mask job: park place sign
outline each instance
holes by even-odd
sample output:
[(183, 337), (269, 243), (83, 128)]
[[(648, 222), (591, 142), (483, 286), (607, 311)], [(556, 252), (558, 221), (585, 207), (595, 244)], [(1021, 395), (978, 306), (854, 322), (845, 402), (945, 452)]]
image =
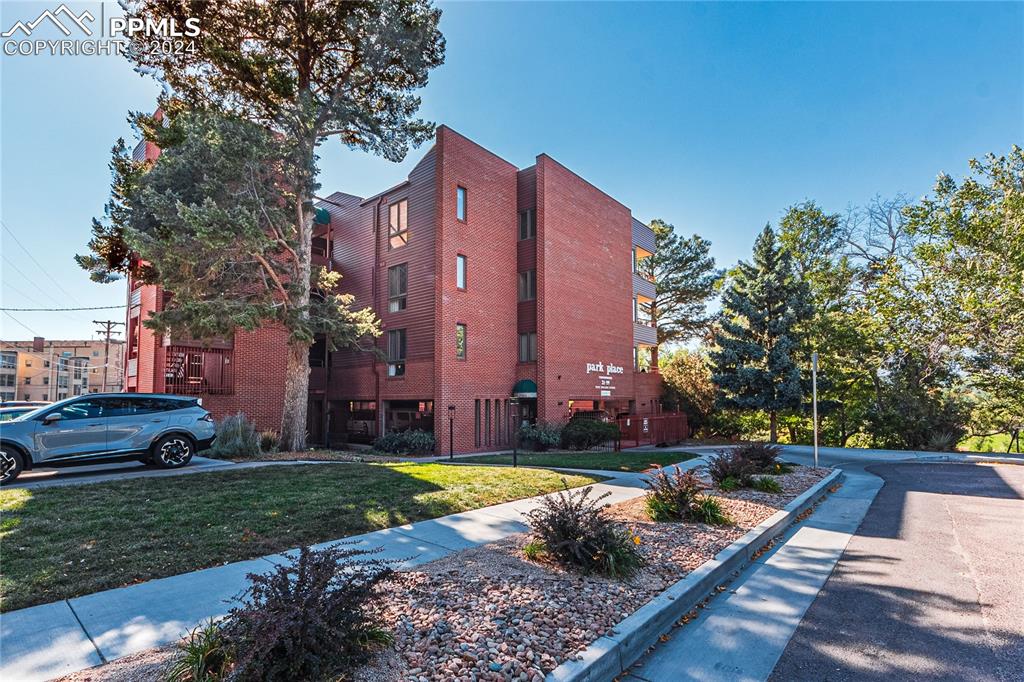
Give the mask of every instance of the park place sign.
[(612, 382), (614, 375), (620, 375), (624, 373), (624, 368), (610, 363), (605, 364), (601, 362), (593, 363), (586, 363), (586, 374), (597, 373), (599, 382), (594, 388), (598, 390), (601, 397), (611, 397), (615, 387)]

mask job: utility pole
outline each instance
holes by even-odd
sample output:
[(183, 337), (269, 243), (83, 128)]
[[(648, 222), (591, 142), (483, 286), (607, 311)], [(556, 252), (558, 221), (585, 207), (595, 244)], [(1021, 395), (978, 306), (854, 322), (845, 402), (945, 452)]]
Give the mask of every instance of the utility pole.
[(118, 334), (122, 333), (113, 329), (118, 326), (125, 326), (125, 322), (118, 322), (109, 320), (105, 321), (98, 321), (94, 320), (93, 323), (102, 327), (98, 331), (103, 334), (105, 339), (104, 354), (104, 361), (103, 384), (101, 392), (107, 392), (108, 385), (109, 357), (109, 350), (111, 334)]

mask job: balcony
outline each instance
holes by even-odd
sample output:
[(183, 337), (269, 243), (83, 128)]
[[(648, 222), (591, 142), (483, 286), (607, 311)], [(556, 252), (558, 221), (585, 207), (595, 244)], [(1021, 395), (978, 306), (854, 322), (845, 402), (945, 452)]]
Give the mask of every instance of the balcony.
[(167, 348), (165, 366), (165, 390), (170, 393), (197, 395), (201, 394), (220, 395), (234, 393), (233, 350), (221, 348), (200, 348), (172, 345)]

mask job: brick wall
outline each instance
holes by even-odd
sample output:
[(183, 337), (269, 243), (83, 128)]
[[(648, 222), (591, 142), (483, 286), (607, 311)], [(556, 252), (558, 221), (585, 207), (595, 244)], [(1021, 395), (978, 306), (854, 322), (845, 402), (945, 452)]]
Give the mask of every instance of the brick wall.
[(623, 369), (622, 374), (612, 374), (614, 388), (609, 399), (633, 397), (631, 235), (632, 231), (630, 210), (546, 155), (537, 157), (537, 286), (539, 419), (557, 422), (567, 416), (569, 399), (601, 399), (598, 376), (604, 372), (587, 372), (587, 363), (612, 364)]
[[(504, 427), (498, 434), (498, 419), (505, 425), (505, 404), (516, 379), (517, 350), (516, 265), (517, 167), (443, 125), (437, 134), (437, 234), (436, 267), (438, 283), (435, 311), (437, 322), (435, 340), (435, 432), (441, 451), (448, 447), (448, 405), (456, 405), (455, 451), (487, 450), (506, 444)], [(456, 357), (455, 341), (456, 323), (467, 327), (467, 355), (463, 361)], [(456, 285), (456, 256), (461, 254), (467, 256), (466, 290), (459, 290)], [(456, 220), (456, 192), (459, 185), (467, 190), (466, 222)], [(480, 400), (481, 443), (476, 442), (476, 403)], [(490, 437), (487, 430), (488, 400), (491, 420)]]

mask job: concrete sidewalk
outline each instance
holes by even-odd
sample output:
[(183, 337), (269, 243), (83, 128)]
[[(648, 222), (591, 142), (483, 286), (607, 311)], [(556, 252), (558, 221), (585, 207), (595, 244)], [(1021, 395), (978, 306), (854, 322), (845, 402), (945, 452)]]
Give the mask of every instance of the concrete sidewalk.
[[(90, 667), (143, 650), (173, 642), (201, 622), (226, 614), (232, 599), (247, 587), (246, 574), (264, 572), (285, 560), (285, 553), (229, 564), (6, 613), (0, 615), (0, 680), (45, 680)], [(540, 505), (542, 496), (507, 503), (324, 543), (317, 547), (344, 542), (366, 549), (382, 548), (379, 557), (398, 560), (406, 569), (455, 552), (528, 530), (522, 515)], [(596, 494), (611, 493), (604, 502), (612, 504), (643, 495), (642, 473), (616, 473), (607, 481), (593, 485)], [(704, 463), (698, 458), (679, 464), (685, 469)]]
[(710, 601), (697, 619), (673, 631), (672, 637), (642, 659), (625, 679), (649, 682), (696, 680), (703, 682), (753, 682), (767, 679), (807, 610), (828, 578), (882, 485), (882, 480), (868, 473), (846, 470), (847, 478), (840, 490), (828, 497), (807, 520), (795, 526), (780, 544), (754, 562), (726, 592)]

